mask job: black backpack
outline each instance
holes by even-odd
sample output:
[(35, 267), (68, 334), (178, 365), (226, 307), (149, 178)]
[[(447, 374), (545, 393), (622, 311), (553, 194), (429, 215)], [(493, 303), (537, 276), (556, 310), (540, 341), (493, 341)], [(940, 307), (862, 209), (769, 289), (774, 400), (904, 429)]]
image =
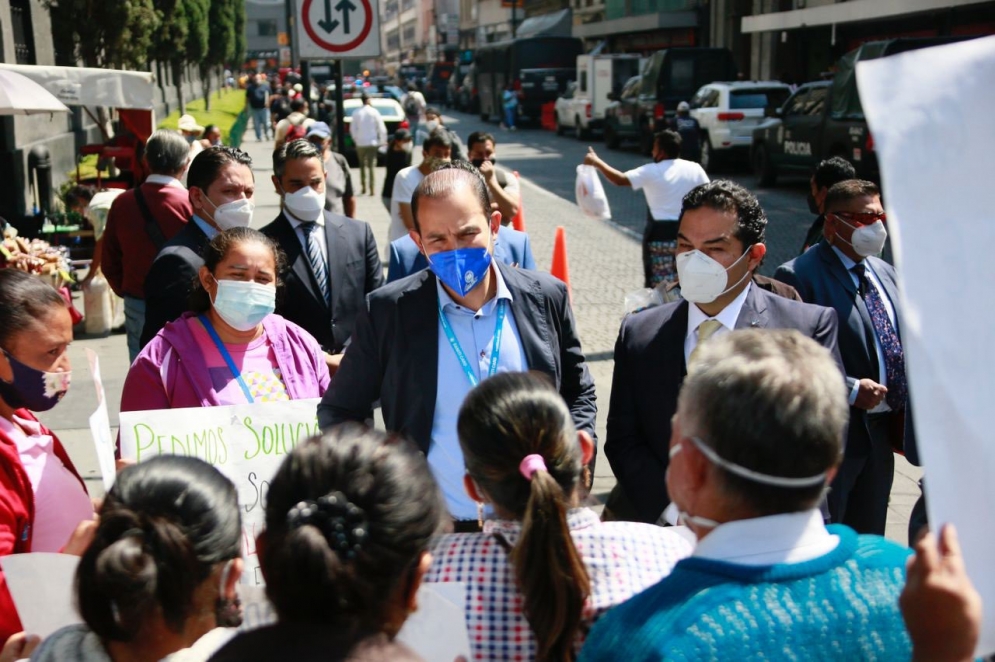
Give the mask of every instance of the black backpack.
[(405, 114), (409, 116), (413, 116), (418, 115), (420, 108), (417, 99), (414, 98), (413, 95), (409, 94), (406, 99), (404, 105), (404, 110)]

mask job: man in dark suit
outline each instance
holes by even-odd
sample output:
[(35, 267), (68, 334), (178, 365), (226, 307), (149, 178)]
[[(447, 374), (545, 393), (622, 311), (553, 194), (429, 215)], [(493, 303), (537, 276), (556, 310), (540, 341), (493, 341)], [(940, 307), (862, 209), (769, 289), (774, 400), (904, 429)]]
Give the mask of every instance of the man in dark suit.
[[(527, 233), (518, 231), (510, 227), (502, 226), (494, 238), (493, 258), (508, 265), (532, 270), (536, 267)], [(387, 281), (388, 283), (398, 280), (428, 267), (427, 259), (410, 236), (405, 236), (390, 243), (390, 256)]]
[(619, 482), (606, 507), (606, 517), (659, 523), (670, 501), (665, 482), (672, 419), (688, 362), (696, 347), (710, 337), (741, 328), (788, 328), (798, 330), (836, 353), (837, 318), (832, 310), (787, 299), (758, 287), (751, 278), (766, 253), (764, 242), (767, 219), (755, 196), (734, 182), (718, 180), (693, 188), (684, 198), (678, 228), (676, 262), (684, 299), (630, 315), (622, 323), (614, 354), (615, 364), (604, 451)]
[(380, 400), (387, 429), (407, 436), (424, 451), (459, 531), (477, 527), (478, 508), (463, 489), (464, 464), (456, 433), (456, 422), (463, 399), (476, 383), (498, 372), (534, 370), (547, 374), (565, 399), (577, 428), (594, 435), (596, 411), (594, 385), (585, 362), (564, 283), (544, 273), (512, 268), (492, 259), (493, 239), (500, 224), (500, 212), (492, 212), (487, 186), (477, 171), (464, 162), (454, 162), (428, 175), (417, 188), (411, 203), (416, 242), (429, 259), (430, 268), (380, 288), (368, 297), (368, 310), (361, 314), (349, 349), (317, 412), (323, 430), (344, 421), (365, 421), (375, 401)]
[(882, 250), (887, 234), (884, 225), (885, 216), (876, 184), (860, 180), (848, 180), (830, 187), (825, 200), (824, 242), (778, 268), (775, 277), (795, 287), (807, 302), (833, 307), (841, 321), (839, 339), (851, 407), (846, 454), (828, 497), (833, 520), (850, 526), (860, 533), (884, 534), (894, 469), (893, 448), (904, 448), (907, 390), (901, 334), (901, 313), (895, 269), (874, 255)]
[(200, 268), (204, 264), (201, 253), (211, 239), (225, 229), (238, 226), (248, 226), (251, 221), (255, 184), (249, 155), (237, 148), (222, 146), (206, 148), (193, 159), (188, 171), (189, 198), (193, 209), (191, 220), (159, 251), (144, 281), (144, 292), (146, 304), (144, 327), (141, 336), (141, 347), (145, 346), (166, 324), (176, 319), (188, 310), (188, 298)]
[(365, 306), (365, 296), (383, 283), (383, 272), (375, 240), (369, 224), (325, 210), (325, 167), (321, 151), (308, 141), (290, 141), (273, 152), (274, 174), (272, 180), (281, 198), (282, 214), (260, 230), (275, 241), (286, 254), (288, 269), (282, 276), (284, 291), (276, 312), (313, 334), (325, 352), (329, 370), (334, 374), (340, 364), (343, 352), (354, 330), (357, 316)]

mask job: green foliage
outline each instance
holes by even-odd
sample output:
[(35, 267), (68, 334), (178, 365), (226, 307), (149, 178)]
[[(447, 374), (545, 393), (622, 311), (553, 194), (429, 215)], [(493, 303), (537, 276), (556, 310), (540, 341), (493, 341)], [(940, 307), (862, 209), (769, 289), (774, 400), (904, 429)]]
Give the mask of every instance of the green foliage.
[(247, 48), (245, 3), (236, 0), (235, 5), (234, 30), (235, 39), (234, 46), (234, 51), (230, 57), (231, 63), (236, 66), (240, 65), (244, 60)]
[(44, 0), (44, 6), (50, 10), (53, 36), (60, 64), (72, 66), (81, 60), (85, 66), (139, 69), (147, 65), (154, 34), (159, 29), (160, 19), (152, 0), (118, 0), (114, 2), (95, 2), (91, 0)]

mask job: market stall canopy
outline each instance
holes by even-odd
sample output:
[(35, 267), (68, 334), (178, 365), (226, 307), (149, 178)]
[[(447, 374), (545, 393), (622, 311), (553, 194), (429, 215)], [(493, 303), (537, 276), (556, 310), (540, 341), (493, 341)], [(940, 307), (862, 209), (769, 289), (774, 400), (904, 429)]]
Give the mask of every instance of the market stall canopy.
[(0, 115), (23, 115), (62, 112), (69, 112), (68, 108), (57, 98), (46, 89), (29, 78), (12, 71), (0, 70)]
[(155, 103), (155, 79), (152, 73), (91, 68), (5, 64), (0, 64), (0, 71), (13, 71), (30, 79), (47, 90), (66, 105), (102, 106), (120, 109), (134, 109), (153, 110)]

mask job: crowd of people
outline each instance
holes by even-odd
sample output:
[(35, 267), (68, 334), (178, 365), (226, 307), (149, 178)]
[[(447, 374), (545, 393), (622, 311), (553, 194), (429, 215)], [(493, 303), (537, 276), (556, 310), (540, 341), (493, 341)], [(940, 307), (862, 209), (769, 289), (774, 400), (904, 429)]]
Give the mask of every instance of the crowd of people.
[[(278, 123), (258, 114), (256, 139), (275, 139), (271, 180), (281, 199), (276, 219), (255, 219), (253, 160), (236, 147), (192, 143), (176, 132), (159, 130), (147, 141), (147, 181), (109, 201), (98, 266), (124, 301), (130, 365), (120, 406), (125, 412), (316, 399), (321, 434), (297, 445), (271, 479), (256, 548), (276, 624), (241, 633), (238, 593), (244, 541), (236, 489), (217, 469), (195, 458), (165, 456), (122, 468), (106, 497), (96, 507), (58, 438), (32, 415), (53, 408), (69, 388), (72, 327), (64, 298), (36, 277), (0, 269), (0, 451), (6, 454), (1, 480), (0, 555), (43, 550), (81, 556), (73, 589), (83, 623), (62, 629), (39, 644), (25, 632), (0, 574), (0, 662), (30, 654), (37, 660), (419, 660), (418, 654), (396, 640), (424, 583), (465, 582), (466, 625), (473, 660), (971, 659), (978, 636), (981, 606), (964, 570), (955, 532), (915, 520), (914, 551), (883, 538), (896, 449), (917, 462), (895, 271), (881, 255), (888, 235), (880, 191), (837, 158), (821, 164), (810, 184), (819, 222), (797, 258), (777, 268), (776, 279), (760, 277), (768, 218), (755, 195), (733, 181), (710, 181), (698, 164), (683, 159), (680, 131), (657, 134), (652, 164), (621, 173), (591, 151), (585, 159), (614, 184), (645, 191), (649, 211), (643, 253), (647, 288), (659, 288), (667, 303), (625, 316), (617, 339), (603, 451), (618, 482), (599, 517), (590, 492), (597, 453), (595, 389), (564, 282), (536, 270), (527, 234), (507, 226), (522, 204), (518, 179), (497, 163), (498, 140), (480, 131), (461, 142), (435, 109), (423, 109), (423, 126), (387, 138), (377, 113), (353, 115), (364, 148), (387, 147), (387, 176), (382, 195), (391, 215), (387, 275), (370, 225), (357, 219), (349, 166), (331, 149), (329, 124), (308, 117), (307, 100), (296, 98)], [(374, 194), (375, 151), (360, 155), (362, 194)], [(366, 427), (379, 406), (387, 432)], [(253, 78), (246, 95), (255, 117), (254, 98), (261, 82)], [(412, 165), (410, 143), (422, 145), (422, 162)]]

